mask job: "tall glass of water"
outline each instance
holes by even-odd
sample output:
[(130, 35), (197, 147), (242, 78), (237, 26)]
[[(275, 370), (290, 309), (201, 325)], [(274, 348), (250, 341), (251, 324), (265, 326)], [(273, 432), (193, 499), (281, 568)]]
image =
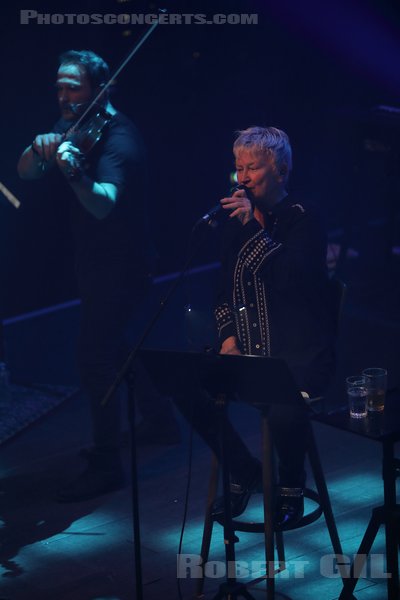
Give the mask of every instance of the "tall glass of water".
[(356, 376), (351, 376), (346, 378), (347, 393), (350, 417), (356, 419), (365, 418), (367, 415), (368, 383), (367, 377), (363, 375), (358, 375)]

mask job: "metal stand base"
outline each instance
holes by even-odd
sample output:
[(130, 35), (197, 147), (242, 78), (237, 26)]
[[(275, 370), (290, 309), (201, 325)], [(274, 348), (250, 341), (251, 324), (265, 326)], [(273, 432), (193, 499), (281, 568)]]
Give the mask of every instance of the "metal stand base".
[[(379, 529), (381, 525), (385, 525), (386, 529), (387, 556), (388, 582), (388, 600), (398, 600), (399, 596), (399, 577), (397, 553), (398, 547), (400, 543), (399, 526), (400, 520), (400, 506), (396, 506), (393, 510), (389, 511), (383, 506), (374, 509), (366, 531), (352, 565), (351, 566), (349, 578), (344, 580), (344, 586), (338, 600), (352, 600), (356, 597), (353, 594), (362, 570), (377, 535)], [(390, 537), (388, 540), (388, 529)]]
[(351, 566), (349, 578), (345, 579), (343, 589), (338, 600), (350, 600), (354, 598), (353, 593), (358, 581), (363, 566), (370, 552), (380, 527), (384, 524), (385, 530), (386, 564), (388, 574), (387, 583), (387, 600), (398, 600), (400, 591), (398, 550), (400, 545), (400, 506), (396, 501), (396, 482), (400, 469), (400, 460), (394, 457), (394, 444), (396, 440), (394, 436), (389, 436), (383, 440), (383, 462), (384, 504), (374, 509), (366, 531), (362, 540), (358, 551)]

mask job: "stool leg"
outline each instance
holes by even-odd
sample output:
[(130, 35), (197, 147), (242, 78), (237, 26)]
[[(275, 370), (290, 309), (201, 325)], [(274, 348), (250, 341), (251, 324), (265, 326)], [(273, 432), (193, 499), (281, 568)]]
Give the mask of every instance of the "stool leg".
[[(343, 552), (335, 521), (330, 500), (325, 478), (315, 440), (314, 433), (312, 429), (312, 425), (310, 425), (309, 445), (308, 449), (309, 459), (315, 482), (320, 499), (322, 508), (330, 537), (333, 549), (336, 555), (343, 555)], [(341, 571), (342, 579), (346, 576), (345, 571)], [(343, 563), (340, 559), (338, 563)]]
[(275, 596), (275, 577), (274, 544), (273, 511), (272, 505), (274, 496), (272, 475), (273, 471), (273, 457), (272, 444), (267, 416), (265, 412), (262, 412), (262, 457), (263, 479), (264, 526), (265, 546), (266, 574), (267, 600), (273, 600)]
[(208, 560), (214, 520), (212, 516), (212, 506), (216, 498), (219, 474), (219, 464), (216, 455), (212, 454), (211, 469), (209, 484), (205, 518), (203, 532), (201, 549), (200, 553), (202, 561), (202, 567), (203, 577), (197, 580), (195, 597), (200, 599), (203, 595), (204, 583), (204, 565)]
[(277, 554), (279, 565), (279, 571), (282, 571), (286, 569), (285, 554), (284, 542), (283, 533), (282, 531), (278, 531), (275, 533), (276, 543)]

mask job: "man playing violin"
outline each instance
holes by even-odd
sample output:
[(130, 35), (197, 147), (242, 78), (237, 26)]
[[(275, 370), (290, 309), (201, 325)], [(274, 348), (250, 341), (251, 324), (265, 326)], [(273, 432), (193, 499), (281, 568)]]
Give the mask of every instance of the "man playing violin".
[[(87, 499), (121, 487), (124, 479), (120, 453), (120, 405), (119, 392), (103, 407), (101, 401), (112, 383), (125, 357), (123, 340), (126, 328), (133, 315), (140, 314), (148, 292), (154, 254), (146, 227), (146, 162), (143, 142), (134, 124), (111, 105), (107, 89), (99, 97), (100, 111), (106, 116), (100, 138), (85, 156), (81, 145), (83, 133), (71, 132), (71, 128), (92, 101), (97, 97), (109, 80), (109, 69), (104, 60), (91, 51), (71, 51), (61, 54), (56, 83), (57, 94), (61, 117), (50, 133), (38, 134), (19, 159), (18, 172), (22, 179), (39, 179), (50, 170), (60, 171), (58, 185), (69, 187), (71, 223), (75, 247), (75, 263), (81, 302), (81, 316), (78, 358), (82, 386), (90, 400), (92, 420), (93, 448), (84, 452), (89, 464), (87, 469), (58, 493), (58, 500), (67, 502)], [(157, 398), (141, 374), (137, 379), (136, 388), (142, 415), (154, 419), (172, 432), (171, 444), (179, 437), (168, 400)]]

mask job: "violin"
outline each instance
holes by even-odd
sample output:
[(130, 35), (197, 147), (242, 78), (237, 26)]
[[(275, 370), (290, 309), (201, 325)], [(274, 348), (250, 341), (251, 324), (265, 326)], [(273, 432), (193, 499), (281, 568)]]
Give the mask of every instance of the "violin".
[(84, 168), (84, 162), (87, 155), (99, 141), (113, 116), (104, 106), (98, 104), (91, 108), (90, 112), (85, 111), (86, 117), (83, 121), (82, 117), (64, 134), (63, 141), (68, 141), (79, 150), (79, 154), (71, 157), (68, 173), (68, 178), (72, 180), (77, 180), (83, 174)]
[(106, 127), (111, 120), (113, 115), (102, 106), (99, 105), (92, 108), (91, 114), (89, 113), (85, 121), (83, 121), (78, 127), (78, 123), (75, 124), (66, 132), (64, 141), (69, 141), (80, 150), (82, 154), (87, 155), (94, 146), (100, 139)]

